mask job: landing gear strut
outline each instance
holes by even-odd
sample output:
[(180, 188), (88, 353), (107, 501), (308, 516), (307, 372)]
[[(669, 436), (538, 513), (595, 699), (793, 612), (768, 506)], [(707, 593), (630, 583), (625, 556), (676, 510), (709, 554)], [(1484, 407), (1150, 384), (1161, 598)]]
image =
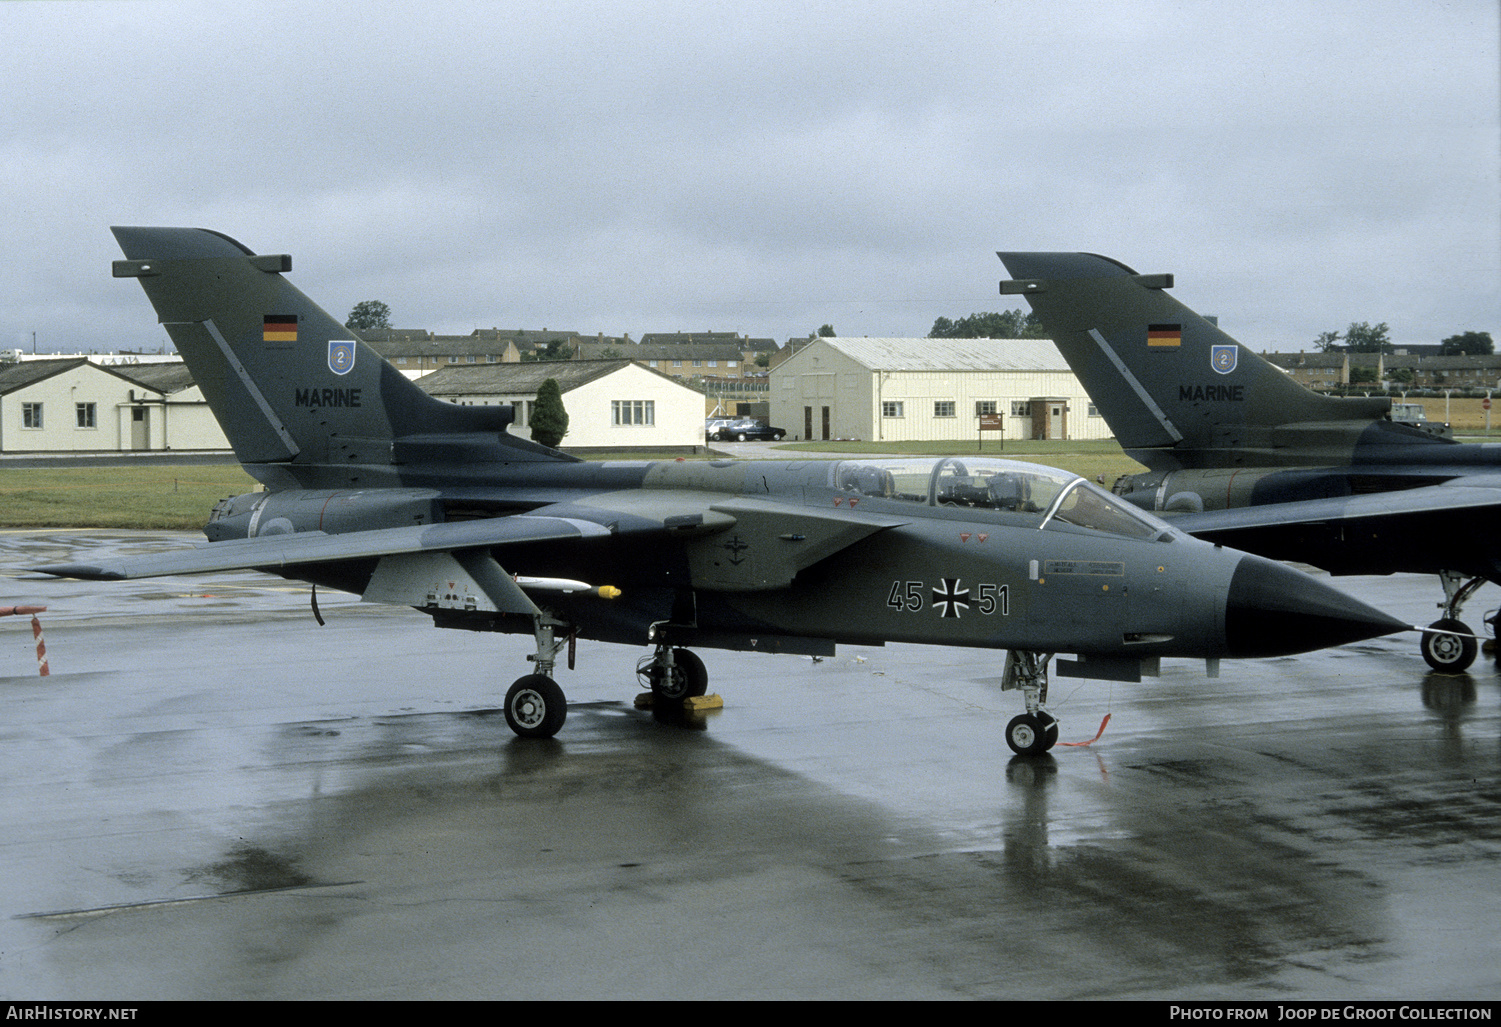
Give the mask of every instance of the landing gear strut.
[(1008, 650), (1001, 689), (1021, 689), (1027, 711), (1012, 719), (1006, 729), (1006, 742), (1020, 756), (1029, 757), (1043, 754), (1056, 743), (1059, 730), (1057, 720), (1042, 708), (1046, 700), (1048, 683), (1047, 668), (1053, 654), (1019, 650)]
[(664, 641), (658, 643), (654, 655), (644, 660), (638, 668), (638, 673), (652, 692), (655, 699), (670, 702), (680, 702), (685, 699), (701, 696), (707, 693), (708, 675), (702, 660), (690, 650), (672, 647)]
[(1440, 605), (1445, 615), (1429, 626), (1432, 630), (1423, 632), (1420, 644), (1423, 657), (1434, 670), (1451, 673), (1463, 672), (1474, 662), (1478, 651), (1478, 643), (1469, 627), (1458, 618), (1464, 603), (1488, 580), (1481, 576), (1467, 580), (1457, 571), (1440, 571), (1439, 577), (1445, 592), (1445, 602)]
[(558, 639), (558, 629), (570, 627), (566, 623), (555, 619), (544, 611), (533, 617), (537, 652), (530, 658), (535, 664), (536, 672), (517, 679), (508, 690), (504, 704), (504, 713), (508, 726), (520, 737), (547, 738), (556, 734), (566, 720), (566, 700), (562, 690), (551, 677), (558, 652), (568, 643), (570, 635), (566, 632)]

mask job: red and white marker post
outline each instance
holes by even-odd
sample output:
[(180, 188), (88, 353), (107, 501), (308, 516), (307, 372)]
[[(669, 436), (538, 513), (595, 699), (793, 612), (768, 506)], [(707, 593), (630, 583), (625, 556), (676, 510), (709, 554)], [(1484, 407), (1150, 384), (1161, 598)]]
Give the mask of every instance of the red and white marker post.
[(50, 672), (46, 655), (46, 647), (41, 625), (37, 615), (47, 609), (45, 606), (14, 606), (0, 608), (0, 616), (15, 615), (31, 615), (31, 623), (36, 646), (37, 658), (40, 676), (49, 676)]

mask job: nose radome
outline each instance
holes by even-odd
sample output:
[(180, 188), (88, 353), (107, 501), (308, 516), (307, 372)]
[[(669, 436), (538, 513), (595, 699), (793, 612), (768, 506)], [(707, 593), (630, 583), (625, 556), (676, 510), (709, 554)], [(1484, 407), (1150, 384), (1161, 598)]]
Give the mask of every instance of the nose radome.
[(1305, 573), (1267, 559), (1250, 555), (1243, 557), (1232, 576), (1226, 603), (1225, 628), (1227, 647), (1233, 657), (1248, 658), (1275, 656), (1306, 652), (1410, 629), (1408, 625), (1355, 599)]

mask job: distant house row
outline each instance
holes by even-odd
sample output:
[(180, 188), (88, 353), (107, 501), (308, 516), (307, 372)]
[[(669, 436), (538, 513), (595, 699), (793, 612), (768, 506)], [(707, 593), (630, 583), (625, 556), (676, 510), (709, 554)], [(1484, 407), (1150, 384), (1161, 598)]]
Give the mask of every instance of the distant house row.
[(1388, 380), (1405, 389), (1501, 389), (1501, 355), (1467, 356), (1445, 356), (1407, 352), (1388, 353), (1306, 352), (1265, 354), (1266, 359), (1286, 371), (1299, 383), (1317, 391), (1333, 389), (1362, 382), (1376, 383)]
[(571, 332), (494, 329), (479, 329), (468, 335), (438, 335), (422, 330), (379, 330), (360, 332), (362, 339), (411, 379), (445, 367), (516, 363), (547, 353), (584, 360), (628, 359), (677, 378), (736, 377), (765, 371), (757, 359), (765, 354), (767, 364), (779, 349), (774, 339), (753, 339), (729, 332), (679, 333), (652, 333), (635, 342), (630, 337), (584, 336)]

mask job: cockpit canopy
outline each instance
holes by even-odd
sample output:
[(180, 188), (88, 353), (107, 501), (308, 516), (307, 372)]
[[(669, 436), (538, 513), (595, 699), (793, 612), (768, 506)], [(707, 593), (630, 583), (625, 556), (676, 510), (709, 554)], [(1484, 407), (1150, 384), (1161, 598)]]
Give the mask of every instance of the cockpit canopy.
[(984, 457), (947, 457), (935, 459), (904, 458), (839, 461), (831, 469), (831, 485), (839, 491), (942, 508), (975, 510), (978, 519), (1038, 528), (1066, 525), (1138, 539), (1170, 539), (1174, 532), (1166, 523), (1120, 500), (1077, 475), (1050, 467)]

